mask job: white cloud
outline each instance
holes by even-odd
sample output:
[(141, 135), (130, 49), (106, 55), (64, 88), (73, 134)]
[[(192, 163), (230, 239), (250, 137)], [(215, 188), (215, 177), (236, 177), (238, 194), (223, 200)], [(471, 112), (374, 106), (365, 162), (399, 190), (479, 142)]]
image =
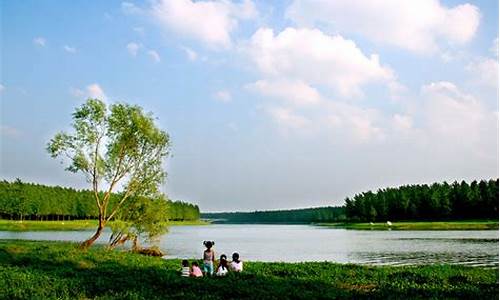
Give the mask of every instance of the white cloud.
[(37, 37), (33, 39), (33, 43), (37, 46), (41, 47), (45, 47), (46, 45), (46, 39), (42, 37)]
[(83, 90), (78, 88), (75, 88), (71, 87), (69, 91), (71, 95), (77, 98), (96, 98), (105, 101), (109, 98), (107, 96), (104, 92), (100, 85), (96, 83), (94, 83), (87, 86)]
[(233, 101), (232, 100), (232, 96), (230, 92), (226, 90), (221, 90), (214, 93), (213, 96), (217, 101), (225, 103)]
[(248, 0), (244, 0), (242, 3), (236, 4), (230, 1), (198, 1), (194, 2), (190, 0), (160, 0), (153, 3), (151, 10), (151, 14), (165, 27), (169, 30), (181, 35), (200, 41), (209, 46), (215, 48), (228, 48), (232, 45), (231, 34), (238, 26), (238, 21), (253, 18), (258, 14), (252, 1)]
[(492, 87), (498, 87), (498, 59), (486, 58), (478, 58), (466, 66), (466, 70), (470, 72), (474, 77), (473, 81), (477, 83), (486, 85)]
[(310, 122), (308, 119), (294, 112), (290, 109), (282, 107), (270, 107), (266, 109), (266, 110), (273, 120), (281, 126), (286, 129), (303, 129), (309, 126)]
[(0, 84), (0, 92), (3, 92), (5, 90), (5, 86), (2, 84)]
[(190, 61), (194, 61), (197, 60), (198, 56), (198, 54), (193, 50), (187, 47), (182, 47), (182, 49), (185, 53), (187, 57)]
[(463, 92), (454, 84), (450, 82), (434, 82), (422, 87), (421, 93), (425, 103), (423, 109), (427, 134), (435, 138), (442, 143), (449, 142), (455, 144), (458, 142), (464, 147), (477, 147), (478, 143), (489, 141), (498, 136), (498, 133), (494, 133), (497, 128), (497, 118), (494, 112), (487, 111), (486, 107), (473, 96)]
[(141, 47), (141, 45), (134, 42), (131, 42), (126, 45), (126, 47), (127, 51), (131, 54), (129, 55), (135, 56), (133, 57), (137, 56), (138, 52)]
[(413, 120), (411, 116), (407, 115), (396, 114), (393, 116), (392, 123), (394, 124), (392, 124), (396, 130), (405, 131), (410, 130), (413, 126)]
[(276, 98), (297, 106), (306, 106), (318, 104), (322, 99), (318, 91), (312, 87), (301, 81), (293, 81), (279, 80), (272, 81), (264, 80), (259, 80), (253, 83), (245, 85), (245, 87), (264, 96), (269, 97)]
[(324, 25), (335, 32), (360, 34), (369, 39), (379, 43), (392, 45), (419, 53), (429, 53), (438, 50), (441, 44), (463, 44), (469, 41), (474, 37), (480, 22), (480, 12), (477, 6), (466, 3), (449, 8), (441, 4), (439, 0), (375, 0), (371, 1), (361, 0), (337, 0), (333, 1), (303, 0), (296, 0), (286, 9), (286, 17), (298, 24), (304, 26)]
[(153, 50), (148, 50), (148, 52), (147, 52), (149, 56), (150, 56), (153, 61), (157, 63), (161, 61), (160, 55), (159, 55), (157, 51)]
[(77, 52), (75, 51), (77, 51), (75, 47), (71, 47), (67, 45), (64, 45), (63, 48), (66, 52), (73, 54)]
[(272, 78), (285, 78), (289, 80), (297, 80), (312, 85), (320, 84), (329, 87), (343, 96), (353, 96), (361, 94), (361, 85), (376, 82), (390, 82), (394, 80), (394, 76), (392, 70), (380, 64), (378, 56), (373, 54), (369, 57), (365, 56), (353, 41), (346, 39), (339, 35), (329, 36), (316, 29), (300, 29), (288, 28), (276, 35), (272, 29), (260, 28), (252, 37), (250, 41), (242, 46), (244, 51), (248, 53), (251, 59), (264, 76)]

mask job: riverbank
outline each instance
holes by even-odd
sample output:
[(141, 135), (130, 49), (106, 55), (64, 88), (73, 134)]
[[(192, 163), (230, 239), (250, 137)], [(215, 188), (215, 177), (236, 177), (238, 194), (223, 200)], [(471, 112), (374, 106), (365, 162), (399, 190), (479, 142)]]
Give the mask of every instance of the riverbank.
[(436, 230), (499, 230), (499, 222), (497, 221), (487, 220), (483, 221), (458, 221), (436, 222), (392, 222), (391, 226), (386, 223), (377, 222), (373, 223), (319, 223), (317, 225), (335, 228), (341, 228), (359, 230)]
[(494, 299), (498, 298), (498, 270), (448, 265), (408, 267), (374, 267), (328, 263), (273, 263), (245, 262), (245, 271), (240, 274), (231, 274), (224, 278), (182, 278), (179, 273), (180, 261), (149, 257), (122, 251), (108, 251), (99, 246), (95, 246), (86, 251), (79, 250), (75, 244), (54, 242), (10, 241), (4, 239), (0, 244), (0, 299), (29, 299), (33, 298), (84, 299), (104, 298), (109, 299), (152, 299), (165, 298), (188, 299), (295, 299), (368, 298), (372, 299), (459, 298)]
[[(68, 231), (91, 230), (96, 229), (98, 222), (97, 220), (93, 220), (49, 221), (36, 221), (26, 220), (22, 221), (14, 220), (0, 220), (0, 231)], [(210, 224), (209, 222), (200, 220), (191, 220), (189, 221), (172, 221), (168, 223), (169, 226), (200, 225), (206, 225)]]

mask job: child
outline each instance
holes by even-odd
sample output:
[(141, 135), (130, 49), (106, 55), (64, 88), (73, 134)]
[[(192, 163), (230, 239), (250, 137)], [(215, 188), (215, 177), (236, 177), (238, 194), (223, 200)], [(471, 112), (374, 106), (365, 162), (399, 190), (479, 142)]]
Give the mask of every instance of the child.
[(214, 269), (213, 265), (214, 265), (215, 256), (215, 252), (212, 248), (213, 245), (215, 245), (215, 242), (211, 241), (204, 241), (203, 244), (205, 245), (206, 249), (203, 253), (203, 262), (204, 260), (203, 267), (203, 272), (205, 275), (209, 274), (210, 276), (213, 275)]
[(243, 263), (240, 259), (239, 261), (239, 254), (235, 252), (232, 256), (232, 260), (229, 266), (231, 270), (232, 271), (237, 272), (241, 272), (243, 269)]
[(182, 259), (182, 267), (181, 276), (184, 277), (189, 277), (190, 275), (190, 270), (188, 260), (184, 259), (183, 261)]
[(194, 277), (203, 277), (203, 275), (201, 269), (199, 267), (197, 262), (192, 262), (192, 267), (191, 276)]
[(224, 276), (226, 275), (228, 271), (227, 264), (227, 257), (225, 254), (221, 254), (219, 264), (216, 271), (216, 275), (219, 276)]

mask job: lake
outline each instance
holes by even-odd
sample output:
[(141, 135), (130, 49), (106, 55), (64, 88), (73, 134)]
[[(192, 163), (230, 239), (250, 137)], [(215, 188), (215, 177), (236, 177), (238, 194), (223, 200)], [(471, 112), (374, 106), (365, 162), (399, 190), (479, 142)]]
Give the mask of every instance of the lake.
[[(499, 251), (499, 234), (497, 230), (463, 231), (391, 231), (334, 229), (320, 226), (302, 225), (267, 225), (247, 224), (243, 225), (223, 224), (216, 224), (205, 226), (172, 226), (169, 233), (161, 237), (160, 248), (167, 253), (166, 258), (187, 258), (200, 257), (204, 249), (203, 240), (214, 240), (217, 255), (224, 253), (229, 257), (235, 251), (239, 252), (242, 259), (252, 261), (278, 261), (289, 262), (312, 261), (327, 261), (376, 265), (403, 265), (443, 263), (476, 266), (498, 267)], [(89, 237), (94, 232), (88, 231), (1, 232), (0, 239), (56, 240), (61, 241), (81, 241)], [(109, 236), (109, 230), (97, 242), (105, 243)]]

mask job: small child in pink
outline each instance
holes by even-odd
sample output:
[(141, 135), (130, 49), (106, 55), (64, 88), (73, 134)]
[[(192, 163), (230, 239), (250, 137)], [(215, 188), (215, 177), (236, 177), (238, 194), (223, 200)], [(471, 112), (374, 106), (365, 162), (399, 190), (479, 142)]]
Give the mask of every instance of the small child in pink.
[(197, 262), (192, 262), (192, 266), (191, 277), (203, 277), (203, 274)]

